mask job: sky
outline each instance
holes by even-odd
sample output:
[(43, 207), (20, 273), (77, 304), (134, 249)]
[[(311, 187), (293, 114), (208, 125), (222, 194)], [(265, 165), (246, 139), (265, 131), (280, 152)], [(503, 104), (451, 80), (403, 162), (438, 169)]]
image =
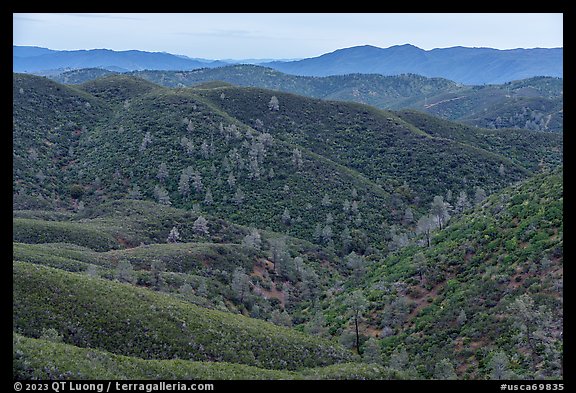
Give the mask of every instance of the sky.
[(294, 59), (318, 56), (339, 49), (361, 45), (369, 45), (385, 48), (395, 45), (411, 44), (426, 50), (456, 46), (504, 49), (525, 48), (550, 48), (563, 46), (563, 13), (412, 13), (405, 14), (395, 13), (107, 13), (78, 13), (72, 14), (50, 13), (13, 13), (13, 45), (36, 46), (57, 50), (102, 49), (165, 52), (197, 58), (214, 59)]

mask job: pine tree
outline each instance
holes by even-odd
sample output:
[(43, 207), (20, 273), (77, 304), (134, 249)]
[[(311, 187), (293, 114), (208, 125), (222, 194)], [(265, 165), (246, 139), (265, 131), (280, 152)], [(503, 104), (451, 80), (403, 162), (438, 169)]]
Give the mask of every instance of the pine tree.
[(251, 228), (250, 233), (245, 236), (244, 236), (242, 244), (247, 248), (252, 249), (258, 251), (260, 251), (261, 247), (261, 237), (259, 231), (255, 228)]
[(392, 370), (401, 371), (405, 371), (409, 363), (409, 356), (405, 348), (403, 347), (399, 349), (397, 348), (391, 353), (388, 365)]
[(294, 148), (293, 150), (292, 161), (293, 165), (298, 169), (301, 169), (303, 162), (302, 155), (301, 151), (297, 148)]
[(466, 313), (464, 309), (462, 309), (457, 319), (457, 322), (459, 326), (463, 326), (467, 321), (467, 318)]
[(479, 187), (475, 187), (474, 203), (477, 205), (481, 203), (486, 199), (487, 195), (483, 188)]
[(234, 294), (235, 298), (239, 303), (244, 303), (245, 297), (249, 292), (250, 284), (249, 276), (243, 271), (245, 270), (241, 267), (237, 267), (234, 271), (232, 275), (231, 284), (231, 288)]
[(331, 226), (328, 224), (324, 226), (321, 233), (321, 236), (323, 244), (328, 245), (332, 242), (332, 238), (333, 234)]
[(139, 150), (141, 152), (145, 151), (149, 144), (151, 144), (152, 140), (150, 132), (146, 132), (145, 136), (144, 136)]
[(203, 191), (204, 185), (203, 187), (202, 179), (201, 175), (197, 172), (195, 172), (192, 177), (193, 185), (194, 188), (197, 193), (201, 193)]
[(313, 238), (314, 242), (318, 244), (321, 241), (322, 237), (322, 225), (319, 223), (318, 222), (315, 226), (315, 228), (313, 234)]
[(139, 186), (138, 185), (134, 185), (131, 189), (129, 189), (127, 198), (129, 199), (138, 200), (142, 199), (142, 194)]
[(417, 223), (416, 233), (420, 234), (424, 234), (425, 238), (427, 242), (427, 246), (430, 247), (431, 245), (431, 233), (435, 226), (435, 219), (429, 215), (425, 215), (420, 218)]
[(270, 111), (278, 111), (279, 109), (279, 101), (276, 96), (272, 96), (268, 104), (268, 107)]
[(213, 203), (214, 202), (212, 193), (210, 188), (208, 188), (205, 195), (204, 202), (205, 205), (212, 205)]
[(490, 373), (490, 380), (503, 380), (512, 379), (513, 373), (509, 368), (509, 361), (507, 355), (502, 351), (500, 350), (493, 353), (489, 363)]
[(279, 237), (281, 238), (270, 239), (269, 242), (271, 256), (271, 260), (274, 266), (274, 271), (277, 273), (283, 272), (287, 267), (290, 257), (286, 243), (286, 239), (283, 237)]
[(208, 221), (202, 216), (198, 216), (198, 217), (193, 224), (193, 228), (194, 232), (200, 235), (209, 235)]
[(163, 274), (166, 270), (166, 265), (163, 261), (159, 260), (152, 260), (150, 272), (152, 273), (152, 287), (160, 291), (165, 284)]
[(428, 264), (427, 260), (425, 256), (422, 252), (418, 252), (413, 256), (412, 261), (413, 265), (420, 278), (420, 281), (422, 284), (424, 276), (427, 270), (427, 266)]
[(345, 226), (341, 234), (342, 248), (342, 253), (346, 255), (350, 253), (351, 249), (352, 242), (353, 240), (349, 229), (348, 226)]
[(156, 197), (159, 203), (164, 205), (168, 205), (168, 206), (172, 204), (168, 193), (164, 187), (156, 185), (154, 190), (154, 194)]
[(359, 327), (361, 320), (363, 312), (365, 311), (368, 304), (366, 299), (363, 294), (361, 290), (354, 290), (345, 300), (345, 304), (351, 317), (354, 324), (355, 336), (355, 346), (359, 355), (361, 355), (360, 348), (360, 338)]
[(470, 202), (469, 202), (467, 193), (465, 191), (461, 191), (455, 204), (455, 206), (454, 210), (456, 213), (460, 213), (469, 208), (470, 206)]
[(187, 127), (186, 128), (188, 132), (193, 132), (195, 128), (194, 127), (192, 120), (190, 119), (187, 124)]
[(291, 217), (288, 208), (285, 208), (282, 215), (281, 219), (283, 224), (287, 226), (291, 224)]
[(234, 203), (238, 206), (242, 205), (243, 202), (245, 197), (244, 192), (239, 188), (237, 188), (233, 198)]
[(184, 197), (188, 196), (190, 192), (189, 179), (190, 181), (189, 175), (183, 171), (180, 176), (178, 188), (179, 193)]
[(233, 189), (235, 187), (236, 183), (236, 179), (233, 174), (234, 173), (230, 172), (227, 179), (227, 182), (230, 188)]
[(305, 328), (305, 331), (309, 334), (319, 336), (325, 336), (328, 332), (326, 325), (326, 320), (321, 310), (315, 312), (314, 316)]
[(162, 184), (165, 181), (169, 174), (168, 169), (166, 163), (162, 162), (164, 163), (161, 163), (158, 170), (157, 177)]
[(554, 325), (552, 315), (549, 309), (545, 306), (536, 306), (531, 296), (525, 293), (517, 297), (513, 303), (507, 308), (514, 325), (520, 332), (516, 339), (519, 347), (529, 351), (532, 362), (532, 371), (536, 374), (538, 363), (547, 355), (546, 352), (553, 358), (556, 354), (555, 344), (557, 341), (553, 335), (554, 329)]
[(412, 208), (408, 207), (405, 209), (405, 212), (403, 218), (403, 222), (405, 225), (409, 225), (413, 223), (414, 219)]
[(353, 251), (345, 257), (346, 266), (350, 269), (356, 285), (358, 285), (366, 271), (366, 263), (363, 257), (359, 255)]
[(444, 201), (442, 196), (435, 196), (431, 205), (430, 215), (436, 218), (439, 229), (441, 230), (450, 217), (448, 211), (450, 205)]
[(180, 234), (176, 226), (173, 226), (167, 238), (167, 242), (170, 243), (176, 243), (179, 239), (180, 241)]
[(127, 260), (121, 260), (116, 269), (115, 276), (118, 281), (132, 284), (136, 284), (136, 279), (133, 267), (131, 263)]
[(187, 137), (183, 136), (180, 141), (181, 145), (185, 150), (187, 155), (192, 155), (194, 151), (194, 146), (191, 140), (190, 141)]

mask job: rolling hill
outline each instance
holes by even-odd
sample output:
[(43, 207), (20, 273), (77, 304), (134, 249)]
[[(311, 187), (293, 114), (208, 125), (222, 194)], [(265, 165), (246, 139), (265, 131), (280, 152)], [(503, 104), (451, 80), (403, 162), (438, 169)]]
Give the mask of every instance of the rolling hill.
[[(211, 83), (189, 88), (168, 88), (131, 75), (110, 74), (78, 85), (65, 85), (40, 76), (13, 74), (13, 375), (17, 378), (77, 378), (336, 379), (493, 378), (494, 359), (506, 359), (508, 371), (527, 379), (561, 377), (562, 260), (563, 142), (561, 133), (470, 127), (414, 111), (384, 111), (364, 104), (316, 99), (268, 89)], [(520, 307), (530, 308), (542, 329), (524, 336)]]
[[(205, 68), (189, 71), (167, 71), (151, 70), (135, 71), (130, 74), (167, 87), (195, 87), (207, 82), (225, 82), (239, 86), (264, 88), (322, 99), (358, 102), (379, 108), (397, 110), (411, 108), (442, 118), (485, 128), (521, 128), (555, 132), (562, 131), (563, 121), (563, 79), (554, 77), (536, 77), (499, 84), (466, 86), (441, 78), (429, 78), (414, 74), (387, 76), (376, 74), (353, 74), (319, 77), (289, 75), (266, 67), (251, 65), (234, 65), (217, 68)], [(55, 81), (66, 84), (80, 84), (112, 72), (101, 69), (81, 69), (50, 76)]]

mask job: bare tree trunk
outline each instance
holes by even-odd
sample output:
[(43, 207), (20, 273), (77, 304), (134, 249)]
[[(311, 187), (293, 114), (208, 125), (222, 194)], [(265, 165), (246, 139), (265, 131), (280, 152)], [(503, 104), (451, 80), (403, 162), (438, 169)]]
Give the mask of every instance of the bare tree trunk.
[(356, 314), (355, 319), (355, 323), (356, 341), (356, 346), (358, 354), (361, 355), (360, 351), (359, 342), (359, 333), (358, 318), (358, 314)]

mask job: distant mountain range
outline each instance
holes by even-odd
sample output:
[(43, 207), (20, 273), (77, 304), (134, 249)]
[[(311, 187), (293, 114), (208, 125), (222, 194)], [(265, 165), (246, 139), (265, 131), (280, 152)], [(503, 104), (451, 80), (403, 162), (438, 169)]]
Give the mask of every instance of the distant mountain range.
[(216, 60), (200, 59), (160, 52), (147, 52), (135, 50), (125, 51), (114, 51), (106, 49), (59, 51), (36, 47), (13, 46), (13, 71), (40, 74), (49, 74), (54, 71), (96, 67), (121, 72), (141, 70), (178, 70), (185, 71), (203, 68), (214, 68), (236, 63), (260, 64), (288, 74), (307, 76), (324, 76), (356, 73), (390, 75), (413, 73), (428, 77), (441, 77), (465, 84), (475, 85), (493, 83), (502, 83), (537, 76), (563, 77), (563, 48), (545, 48), (500, 50), (489, 48), (474, 48), (458, 47), (424, 50), (412, 45), (407, 44), (383, 48), (366, 45), (342, 49), (316, 57), (293, 61), (233, 60)]
[(107, 69), (113, 71), (123, 72), (147, 69), (164, 70), (191, 70), (200, 68), (224, 66), (229, 64), (224, 62), (200, 59), (193, 59), (173, 54), (157, 52), (147, 52), (135, 50), (125, 51), (116, 51), (105, 49), (58, 51), (37, 47), (31, 47), (13, 46), (13, 71), (20, 72), (34, 73), (65, 69), (75, 69), (95, 67)]
[(500, 50), (489, 48), (470, 48), (462, 47), (440, 48), (427, 51), (412, 45), (406, 44), (383, 49), (368, 45), (342, 49), (313, 58), (296, 61), (267, 63), (267, 66), (289, 74), (312, 76), (323, 76), (356, 73), (375, 73), (385, 75), (395, 75), (405, 73), (413, 73), (429, 77), (441, 77), (465, 84), (503, 83), (535, 76), (544, 76), (563, 77), (563, 48), (545, 48)]

